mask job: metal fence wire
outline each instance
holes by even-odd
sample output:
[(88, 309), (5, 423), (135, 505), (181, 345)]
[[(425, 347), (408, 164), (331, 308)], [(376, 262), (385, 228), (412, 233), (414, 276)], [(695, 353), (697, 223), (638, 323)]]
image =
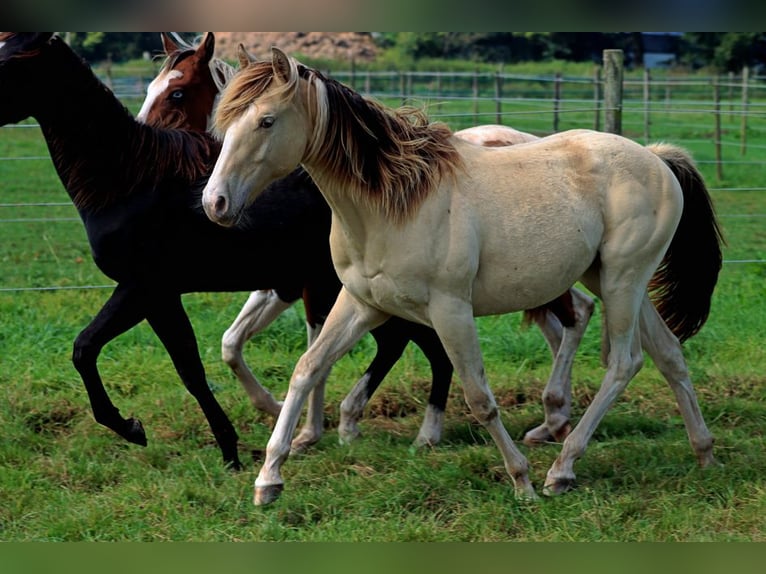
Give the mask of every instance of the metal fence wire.
[[(739, 75), (730, 74), (724, 77), (679, 76), (666, 72), (645, 72), (641, 79), (623, 79), (620, 105), (622, 134), (641, 143), (664, 140), (701, 150), (697, 164), (711, 168), (716, 175), (709, 183), (710, 194), (732, 193), (743, 196), (766, 191), (763, 174), (766, 161), (766, 131), (766, 78), (751, 76), (746, 71)], [(603, 129), (605, 114), (609, 111), (604, 104), (605, 82), (598, 66), (591, 77), (575, 77), (467, 72), (335, 72), (330, 74), (363, 93), (391, 105), (407, 104), (424, 105), (432, 119), (446, 122), (455, 130), (486, 123), (503, 124), (541, 136), (574, 128)], [(0, 236), (14, 225), (72, 225), (80, 219), (69, 201), (29, 201), (6, 192), (0, 203)], [(150, 78), (129, 77), (113, 80), (112, 87), (119, 98), (132, 110), (138, 110)], [(16, 154), (11, 150), (0, 158), (0, 167), (21, 163), (28, 172), (54, 170), (49, 156)], [(113, 284), (35, 286), (31, 285), (4, 285), (0, 279), (0, 292), (48, 291), (114, 288)], [(750, 212), (744, 199), (739, 208), (719, 215), (725, 225), (747, 220), (763, 221), (766, 214)], [(738, 187), (716, 186), (727, 172), (744, 169), (754, 174), (751, 184)], [(40, 130), (32, 121), (0, 128), (0, 150), (3, 138), (13, 137), (11, 130)], [(759, 258), (725, 259), (725, 265), (764, 264), (766, 260)], [(72, 236), (72, 240), (88, 244), (83, 228)], [(51, 189), (51, 197), (61, 190)], [(35, 265), (34, 260), (23, 264)]]

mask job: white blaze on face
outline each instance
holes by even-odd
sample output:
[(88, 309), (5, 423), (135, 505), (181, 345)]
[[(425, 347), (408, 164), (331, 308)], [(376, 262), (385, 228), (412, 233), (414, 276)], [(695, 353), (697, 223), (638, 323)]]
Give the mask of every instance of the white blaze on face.
[(159, 96), (168, 88), (171, 81), (183, 77), (183, 73), (177, 70), (171, 70), (171, 71), (154, 79), (147, 88), (147, 95), (139, 112), (136, 117), (138, 121), (143, 123), (147, 120), (149, 111), (153, 106)]

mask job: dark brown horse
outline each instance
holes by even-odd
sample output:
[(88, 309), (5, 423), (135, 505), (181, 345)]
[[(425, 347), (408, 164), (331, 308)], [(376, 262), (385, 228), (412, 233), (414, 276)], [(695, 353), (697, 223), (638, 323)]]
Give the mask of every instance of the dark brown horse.
[[(108, 301), (74, 342), (73, 361), (87, 390), (95, 419), (129, 441), (143, 446), (148, 441), (139, 419), (123, 418), (107, 394), (96, 365), (102, 347), (146, 318), (167, 350), (182, 381), (201, 406), (228, 466), (240, 468), (235, 430), (208, 387), (192, 326), (181, 303), (182, 293), (271, 289), (283, 301), (305, 300), (308, 319), (317, 328), (323, 322), (341, 287), (332, 265), (329, 250), (330, 209), (303, 170), (296, 170), (251, 208), (242, 227), (227, 230), (210, 222), (200, 208), (198, 180), (207, 176), (219, 152), (219, 144), (205, 134), (156, 128), (140, 124), (95, 76), (92, 71), (59, 37), (47, 34), (0, 34), (0, 125), (19, 122), (30, 116), (38, 119), (56, 169), (84, 223), (95, 262), (101, 270), (118, 284)], [(421, 347), (432, 364), (435, 382), (430, 401), (444, 405), (452, 368), (431, 328), (393, 320), (373, 334), (380, 348), (369, 370), (382, 379), (411, 339)], [(214, 270), (200, 264), (200, 258), (212, 257), (214, 253), (223, 253)], [(49, 97), (50, 81), (59, 87), (56, 98)], [(258, 245), (263, 253), (252, 253)]]

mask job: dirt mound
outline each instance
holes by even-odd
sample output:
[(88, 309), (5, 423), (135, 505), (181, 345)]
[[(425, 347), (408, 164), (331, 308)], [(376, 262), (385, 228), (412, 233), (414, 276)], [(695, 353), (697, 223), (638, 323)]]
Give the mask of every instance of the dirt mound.
[(258, 58), (269, 57), (271, 46), (277, 46), (289, 55), (328, 59), (367, 61), (373, 60), (379, 52), (370, 33), (347, 32), (215, 32), (216, 44), (216, 54), (226, 59), (236, 61), (237, 44), (242, 43), (250, 54)]

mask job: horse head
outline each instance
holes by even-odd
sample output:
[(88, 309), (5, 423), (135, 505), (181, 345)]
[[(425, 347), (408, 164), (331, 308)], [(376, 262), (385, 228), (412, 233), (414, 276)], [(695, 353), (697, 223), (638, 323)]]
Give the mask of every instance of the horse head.
[(268, 184), (288, 174), (301, 163), (310, 150), (315, 115), (310, 110), (316, 92), (309, 90), (306, 81), (300, 77), (298, 63), (278, 49), (273, 48), (271, 61), (251, 61), (234, 77), (221, 94), (215, 117), (215, 130), (224, 137), (222, 153), (203, 193), (203, 206), (209, 218), (223, 225), (234, 225), (242, 212)]
[(152, 81), (147, 90), (147, 96), (137, 116), (138, 121), (151, 125), (167, 127), (171, 126), (206, 132), (215, 102), (221, 90), (233, 73), (233, 69), (221, 60), (214, 58), (215, 38), (213, 32), (207, 32), (197, 47), (186, 43), (180, 37), (162, 32), (161, 38), (166, 57), (163, 67), (157, 77)]
[(44, 84), (47, 74), (40, 57), (53, 38), (53, 32), (39, 33), (20, 33), (2, 32), (0, 36), (0, 83), (3, 87), (0, 91), (0, 126), (19, 122), (34, 114), (37, 109), (35, 103), (46, 97), (50, 97), (50, 87)]

